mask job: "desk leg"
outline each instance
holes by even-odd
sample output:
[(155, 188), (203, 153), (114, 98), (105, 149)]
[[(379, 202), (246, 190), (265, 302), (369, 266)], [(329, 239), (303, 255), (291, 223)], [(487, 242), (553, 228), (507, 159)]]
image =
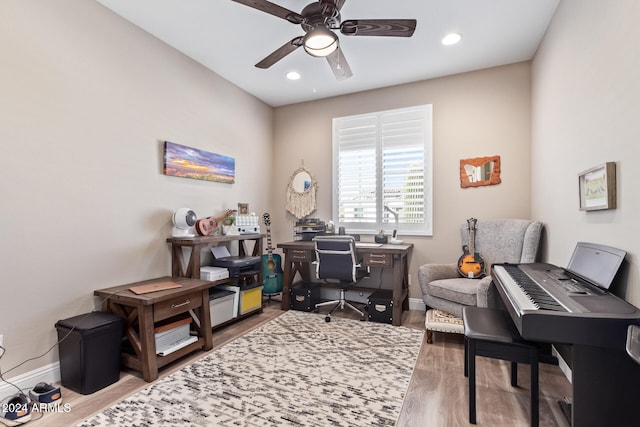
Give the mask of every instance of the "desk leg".
[(155, 337), (154, 332), (153, 309), (153, 305), (146, 305), (142, 306), (138, 306), (138, 315), (141, 351), (140, 357), (141, 361), (143, 378), (147, 382), (154, 381), (158, 376), (158, 366), (156, 358)]
[(311, 282), (310, 267), (310, 262), (306, 261), (293, 261), (286, 251), (285, 253), (283, 281), (283, 286), (281, 308), (283, 310), (288, 310), (290, 303), (290, 291), (296, 274), (299, 273), (304, 282)]
[(403, 301), (402, 307), (404, 311), (409, 311), (409, 257), (405, 255), (406, 256), (402, 256), (402, 263), (403, 267), (402, 269), (403, 273), (402, 282), (402, 291), (404, 296)]
[(393, 281), (393, 298), (392, 321), (392, 325), (397, 326), (401, 325), (402, 317), (402, 261), (399, 256), (394, 256), (393, 269), (392, 273)]
[(281, 310), (288, 310), (290, 305), (290, 291), (292, 284), (294, 274), (293, 269), (293, 262), (290, 258), (287, 251), (285, 251), (284, 269), (283, 276), (283, 287), (281, 297)]
[(396, 326), (400, 326), (402, 322), (402, 312), (408, 309), (408, 300), (407, 296), (408, 282), (408, 273), (407, 256), (403, 256), (402, 254), (394, 254), (392, 277), (393, 275), (393, 298), (392, 325)]

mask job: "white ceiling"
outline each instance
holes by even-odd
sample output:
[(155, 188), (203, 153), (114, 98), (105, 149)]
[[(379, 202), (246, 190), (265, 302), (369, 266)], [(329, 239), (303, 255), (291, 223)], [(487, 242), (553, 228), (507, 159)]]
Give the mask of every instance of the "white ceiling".
[[(353, 73), (352, 77), (343, 81), (336, 80), (325, 59), (311, 57), (302, 49), (298, 49), (268, 69), (258, 69), (254, 65), (286, 42), (305, 33), (300, 26), (230, 0), (96, 0), (118, 14), (271, 106), (278, 106), (449, 75), (532, 59), (560, 0), (347, 0), (341, 12), (341, 19), (412, 18), (417, 20), (416, 30), (412, 38), (384, 37), (349, 37), (340, 35), (340, 45)], [(272, 2), (298, 13), (313, 0), (272, 0)], [(454, 46), (444, 46), (439, 42), (449, 31), (463, 34), (462, 42)], [(289, 81), (284, 75), (293, 69), (303, 76), (297, 81)]]

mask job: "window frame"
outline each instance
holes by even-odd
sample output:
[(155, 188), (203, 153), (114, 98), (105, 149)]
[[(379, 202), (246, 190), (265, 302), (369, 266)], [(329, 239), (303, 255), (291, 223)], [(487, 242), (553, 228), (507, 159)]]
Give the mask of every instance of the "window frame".
[[(384, 120), (394, 116), (401, 117), (416, 115), (422, 120), (422, 130), (424, 137), (424, 168), (423, 172), (424, 188), (424, 222), (416, 224), (398, 223), (398, 234), (406, 236), (432, 236), (433, 222), (433, 205), (432, 201), (433, 193), (433, 127), (432, 104), (425, 104), (416, 106), (348, 116), (334, 118), (332, 124), (332, 217), (336, 227), (344, 227), (353, 233), (366, 234), (376, 234), (383, 229), (389, 235), (395, 227), (394, 217), (384, 210), (383, 189), (382, 154), (384, 142), (382, 125), (390, 123)], [(349, 222), (339, 222), (340, 196), (339, 187), (340, 131), (354, 129), (357, 124), (365, 124), (370, 127), (375, 121), (375, 145), (376, 159), (375, 178), (376, 182), (375, 197), (375, 223)]]

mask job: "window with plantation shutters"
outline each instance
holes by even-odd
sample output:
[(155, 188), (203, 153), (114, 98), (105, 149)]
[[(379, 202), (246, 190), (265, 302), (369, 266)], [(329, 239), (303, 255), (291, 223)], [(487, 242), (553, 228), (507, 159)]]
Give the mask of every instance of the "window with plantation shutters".
[(333, 218), (335, 223), (357, 233), (376, 233), (383, 228), (388, 235), (395, 227), (394, 211), (398, 217), (398, 233), (406, 235), (431, 235), (432, 227), (431, 181), (432, 157), (432, 105), (425, 105), (407, 108), (333, 119)]

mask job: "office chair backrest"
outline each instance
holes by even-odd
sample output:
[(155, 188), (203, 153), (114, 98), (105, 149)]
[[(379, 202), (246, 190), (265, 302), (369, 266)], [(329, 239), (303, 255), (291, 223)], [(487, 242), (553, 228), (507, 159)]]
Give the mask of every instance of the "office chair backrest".
[(357, 282), (357, 277), (356, 273), (360, 265), (358, 261), (355, 244), (355, 239), (351, 236), (318, 236), (313, 239), (315, 244), (316, 260), (316, 274), (319, 279), (332, 280), (338, 280), (342, 282)]

